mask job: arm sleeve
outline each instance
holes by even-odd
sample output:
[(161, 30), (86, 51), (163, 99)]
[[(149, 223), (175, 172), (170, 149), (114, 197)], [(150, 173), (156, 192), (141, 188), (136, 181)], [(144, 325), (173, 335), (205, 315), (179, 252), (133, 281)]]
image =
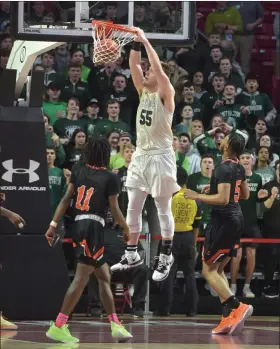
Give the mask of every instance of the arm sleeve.
[(111, 173), (111, 175), (108, 181), (107, 191), (108, 197), (110, 196), (114, 196), (119, 194), (120, 192), (120, 182), (118, 176), (113, 173)]

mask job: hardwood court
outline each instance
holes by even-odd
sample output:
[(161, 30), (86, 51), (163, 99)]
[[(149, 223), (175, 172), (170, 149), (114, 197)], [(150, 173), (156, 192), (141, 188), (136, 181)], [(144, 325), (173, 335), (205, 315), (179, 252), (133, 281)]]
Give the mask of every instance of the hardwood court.
[(1, 349), (49, 349), (68, 348), (123, 349), (192, 349), (279, 349), (279, 318), (273, 317), (253, 317), (248, 320), (242, 333), (236, 336), (211, 336), (211, 329), (216, 326), (219, 320), (218, 316), (200, 316), (191, 319), (181, 316), (172, 316), (165, 318), (159, 318), (151, 316), (141, 320), (125, 317), (123, 322), (127, 328), (134, 336), (132, 343), (118, 344), (112, 342), (109, 325), (106, 320), (97, 320), (89, 321), (88, 318), (79, 318), (69, 322), (72, 334), (80, 339), (80, 343), (71, 345), (65, 344), (54, 343), (46, 337), (45, 333), (48, 328), (48, 322), (44, 321), (36, 321), (16, 322), (19, 327), (17, 332), (9, 331), (1, 331)]

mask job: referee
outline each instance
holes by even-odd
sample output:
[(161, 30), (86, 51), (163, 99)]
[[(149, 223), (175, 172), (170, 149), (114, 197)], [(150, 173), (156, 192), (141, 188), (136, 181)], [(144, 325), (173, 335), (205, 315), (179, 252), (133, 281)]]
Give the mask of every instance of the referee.
[[(184, 198), (184, 193), (188, 177), (187, 172), (181, 167), (177, 167), (177, 183), (181, 186), (181, 190), (174, 195), (172, 201), (172, 209), (175, 225), (175, 230), (172, 251), (174, 258), (174, 263), (171, 268), (168, 278), (160, 283), (160, 293), (157, 310), (154, 315), (163, 316), (169, 315), (173, 299), (173, 291), (174, 281), (178, 270), (183, 271), (185, 282), (185, 294), (184, 311), (187, 316), (196, 316), (198, 297), (195, 275), (196, 255), (195, 251), (196, 239), (198, 233), (201, 216), (201, 210), (196, 201)], [(158, 252), (160, 249), (161, 242), (160, 240)]]

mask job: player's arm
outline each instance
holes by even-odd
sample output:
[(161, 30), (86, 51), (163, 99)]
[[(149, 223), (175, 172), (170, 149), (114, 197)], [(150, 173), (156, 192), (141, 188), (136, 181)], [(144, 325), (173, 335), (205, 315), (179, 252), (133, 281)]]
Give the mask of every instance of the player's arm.
[(189, 199), (198, 200), (207, 204), (214, 205), (218, 205), (225, 206), (229, 203), (231, 185), (228, 183), (222, 183), (218, 184), (218, 192), (219, 193), (210, 195), (204, 194), (200, 194), (192, 190), (188, 189), (184, 192), (184, 197)]
[(132, 50), (131, 48), (129, 59), (129, 65), (134, 85), (140, 95), (141, 95), (143, 87), (143, 78), (144, 80), (143, 72), (141, 66), (141, 43), (133, 43)]
[(51, 222), (47, 232), (45, 235), (50, 245), (52, 245), (56, 234), (55, 231), (57, 225), (60, 220), (64, 215), (66, 211), (69, 206), (75, 192), (75, 186), (73, 183), (69, 183), (65, 194), (61, 200), (57, 208), (53, 218), (52, 222)]
[(243, 181), (242, 180), (240, 187), (240, 199), (247, 200), (248, 200), (250, 196), (250, 192), (248, 186), (247, 180)]
[[(168, 77), (163, 70), (161, 63), (157, 54), (150, 43), (145, 36), (143, 30), (137, 28), (137, 32), (136, 36), (135, 41), (142, 42), (145, 48), (152, 69), (158, 83), (160, 96), (161, 96), (167, 106), (168, 110), (170, 109), (172, 113), (174, 109), (174, 98), (175, 92), (173, 87)], [(172, 104), (170, 108), (169, 104)]]
[(9, 219), (11, 223), (13, 223), (16, 227), (23, 228), (23, 227), (25, 224), (25, 222), (23, 218), (14, 212), (2, 207), (0, 207), (0, 216), (1, 216), (5, 217)]

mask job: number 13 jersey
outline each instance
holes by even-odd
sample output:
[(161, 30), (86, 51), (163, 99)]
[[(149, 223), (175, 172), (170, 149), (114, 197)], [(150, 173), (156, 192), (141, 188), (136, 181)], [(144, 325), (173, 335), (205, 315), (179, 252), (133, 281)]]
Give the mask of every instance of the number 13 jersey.
[(141, 95), (139, 104), (137, 112), (136, 124), (137, 138), (137, 147), (143, 150), (154, 150), (167, 148), (171, 148), (172, 146), (173, 135), (171, 127), (172, 125), (173, 113), (167, 111), (160, 97), (159, 92), (150, 93), (146, 88), (144, 88)]
[(240, 214), (242, 213), (239, 203), (240, 190), (240, 186), (242, 182), (246, 180), (245, 170), (243, 166), (239, 164), (238, 160), (232, 159), (227, 159), (215, 167), (210, 182), (210, 195), (218, 193), (218, 184), (230, 184), (230, 196), (228, 204), (226, 206), (212, 205), (212, 214), (220, 214), (224, 216), (230, 216)]

